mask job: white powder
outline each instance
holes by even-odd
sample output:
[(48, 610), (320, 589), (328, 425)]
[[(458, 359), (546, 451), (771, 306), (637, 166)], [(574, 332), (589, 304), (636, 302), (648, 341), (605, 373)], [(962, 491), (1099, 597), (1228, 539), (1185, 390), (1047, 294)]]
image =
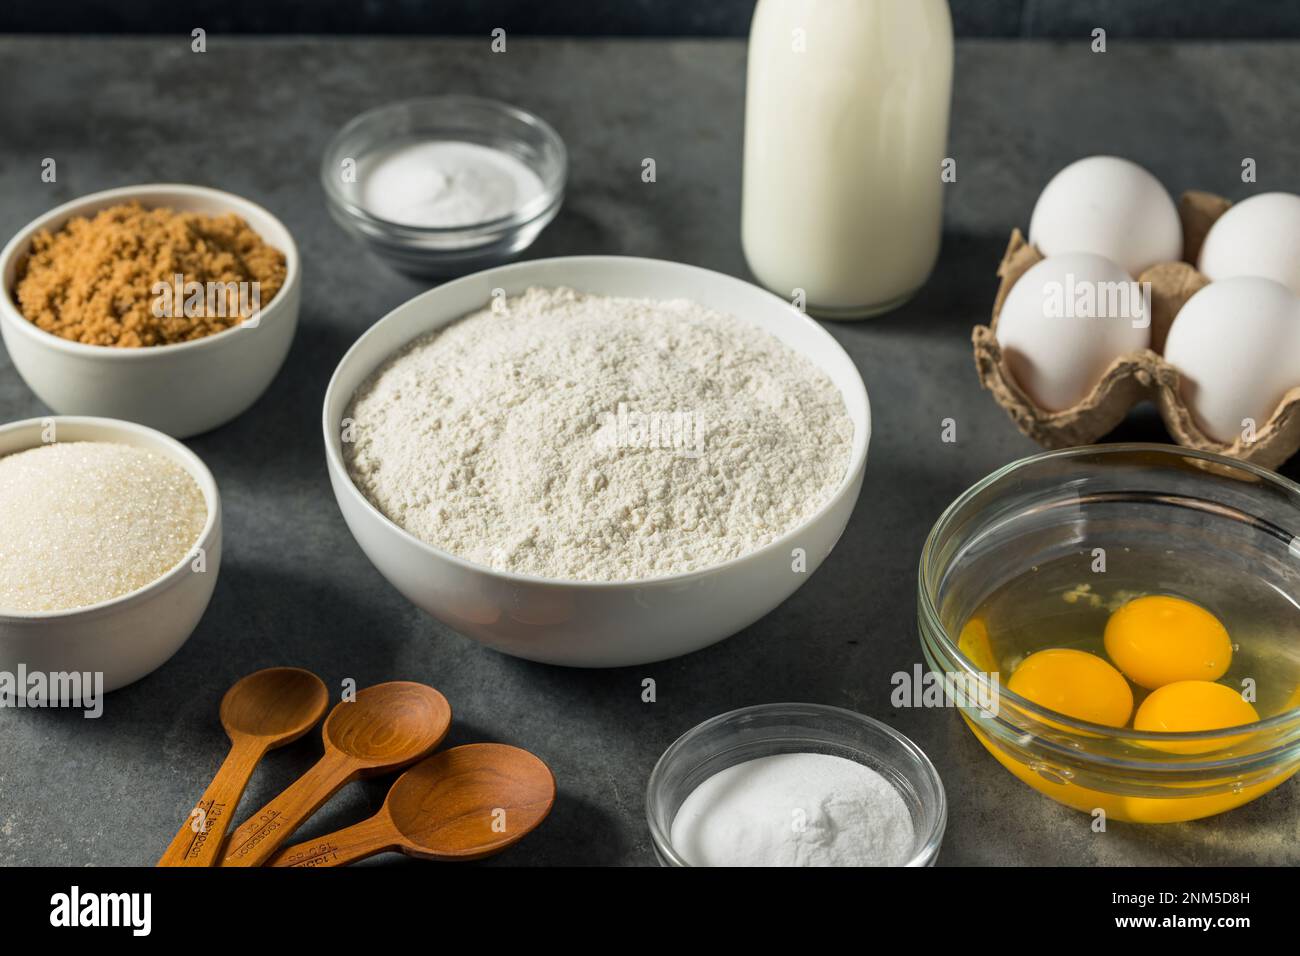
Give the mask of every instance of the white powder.
[(383, 514), (423, 541), (491, 568), (558, 579), (605, 581), (638, 579), (704, 568), (755, 550), (806, 520), (821, 507), (846, 474), (853, 431), (842, 397), (828, 377), (776, 338), (731, 316), (682, 300), (664, 302), (585, 295), (566, 289), (533, 289), (416, 342), (382, 366), (359, 390), (349, 410), (356, 438), (344, 445), (355, 484)]
[(374, 215), (394, 223), (425, 227), (451, 227), (475, 225), (509, 215), (542, 193), (545, 188), (539, 176), (521, 160), (504, 151), (479, 144), (457, 141), (427, 141), (409, 143), (361, 158), (356, 172), (361, 186), (361, 204)]
[(0, 610), (23, 612), (68, 610), (119, 597), (155, 581), (185, 558), (197, 542), (207, 519), (206, 501), (192, 476), (172, 460), (143, 449), (112, 442), (59, 442), (0, 457)]
[(670, 842), (683, 859), (695, 866), (900, 866), (913, 856), (914, 832), (910, 812), (897, 790), (875, 770), (851, 760), (829, 754), (789, 753), (759, 758), (729, 767), (706, 779), (686, 798), (672, 822)]

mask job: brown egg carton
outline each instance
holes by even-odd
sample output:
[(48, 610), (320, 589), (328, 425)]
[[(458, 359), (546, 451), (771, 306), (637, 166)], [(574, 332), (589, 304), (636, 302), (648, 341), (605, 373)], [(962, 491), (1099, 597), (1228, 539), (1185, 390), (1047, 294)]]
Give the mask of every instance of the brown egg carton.
[(1289, 390), (1269, 421), (1259, 425), (1251, 442), (1242, 437), (1229, 445), (1213, 440), (1201, 431), (1180, 392), (1180, 373), (1160, 355), (1173, 319), (1189, 298), (1210, 282), (1194, 266), (1209, 228), (1230, 207), (1230, 201), (1206, 192), (1188, 191), (1178, 202), (1185, 240), (1183, 260), (1156, 264), (1137, 278), (1152, 285), (1151, 348), (1116, 358), (1089, 395), (1071, 408), (1052, 412), (1040, 407), (1015, 383), (996, 338), (997, 320), (1010, 289), (1028, 269), (1045, 257), (1015, 228), (997, 272), (1000, 282), (989, 326), (976, 326), (972, 334), (976, 367), (982, 385), (1007, 412), (1021, 432), (1049, 450), (1093, 443), (1116, 428), (1137, 403), (1148, 399), (1156, 405), (1172, 438), (1181, 445), (1275, 468), (1300, 450), (1300, 386)]

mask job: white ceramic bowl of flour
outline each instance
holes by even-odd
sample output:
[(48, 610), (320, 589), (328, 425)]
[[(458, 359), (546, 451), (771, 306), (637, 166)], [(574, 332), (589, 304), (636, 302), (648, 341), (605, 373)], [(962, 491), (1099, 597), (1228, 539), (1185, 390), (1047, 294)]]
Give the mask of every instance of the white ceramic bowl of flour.
[(221, 562), (222, 523), (220, 499), (214, 477), (198, 456), (179, 442), (151, 428), (124, 421), (101, 418), (64, 416), (20, 421), (0, 426), (0, 457), (42, 446), (53, 436), (58, 442), (110, 442), (138, 447), (173, 461), (195, 480), (206, 504), (207, 516), (192, 553), (154, 581), (119, 597), (76, 609), (22, 613), (0, 610), (0, 671), (9, 674), (102, 673), (103, 691), (112, 691), (144, 677), (170, 659), (193, 633), (211, 598)]
[[(776, 296), (736, 278), (684, 264), (637, 258), (592, 256), (530, 261), (489, 270), (440, 286), (398, 307), (364, 334), (343, 358), (326, 391), (322, 421), (330, 481), (348, 527), (373, 564), (409, 600), (452, 628), (504, 653), (548, 663), (594, 667), (636, 665), (674, 657), (708, 646), (745, 628), (782, 603), (820, 566), (844, 530), (861, 489), (870, 433), (870, 410), (865, 386), (851, 359), (825, 330)], [(598, 295), (662, 300), (685, 299), (734, 316), (777, 338), (826, 374), (841, 394), (854, 432), (843, 477), (813, 516), (755, 551), (696, 571), (630, 581), (600, 582), (558, 580), (497, 570), (424, 543), (387, 518), (358, 490), (349, 473), (343, 447), (345, 416), (355, 392), (391, 356), (408, 343), (483, 308), (496, 295), (516, 296), (532, 287), (564, 287)]]

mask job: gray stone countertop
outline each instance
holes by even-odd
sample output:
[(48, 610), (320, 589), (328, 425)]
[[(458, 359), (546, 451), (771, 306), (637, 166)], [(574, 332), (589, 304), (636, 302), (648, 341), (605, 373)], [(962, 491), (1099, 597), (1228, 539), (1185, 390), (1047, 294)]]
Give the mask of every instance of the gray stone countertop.
[[(669, 258), (748, 277), (738, 238), (745, 46), (737, 41), (583, 41), (511, 39), (506, 55), (491, 55), (485, 40), (235, 39), (212, 35), (205, 54), (190, 53), (188, 37), (93, 40), (0, 38), (0, 237), (57, 204), (98, 189), (151, 181), (193, 182), (230, 190), (268, 206), (293, 230), (306, 264), (301, 326), (287, 364), (263, 399), (235, 422), (188, 442), (213, 470), (225, 503), (226, 554), (211, 606), (189, 643), (154, 675), (110, 696), (99, 721), (65, 711), (0, 710), (0, 864), (152, 865), (227, 750), (216, 707), (229, 684), (257, 668), (290, 663), (316, 670), (331, 687), (412, 678), (440, 687), (457, 713), (449, 743), (499, 739), (533, 750), (554, 768), (560, 795), (550, 821), (497, 864), (654, 864), (642, 806), (646, 779), (662, 750), (697, 721), (742, 705), (795, 699), (852, 708), (887, 721), (922, 745), (941, 771), (951, 804), (942, 864), (1211, 864), (1300, 862), (1300, 782), (1293, 780), (1238, 812), (1191, 824), (1142, 827), (1115, 823), (1095, 834), (1088, 818), (1037, 795), (997, 766), (951, 711), (891, 709), (889, 676), (920, 661), (913, 604), (918, 554), (931, 523), (958, 493), (996, 467), (1035, 450), (975, 381), (969, 329), (986, 319), (996, 283), (994, 272), (1012, 226), (1026, 226), (1036, 193), (1055, 170), (1082, 154), (1117, 153), (1144, 163), (1175, 192), (1196, 187), (1239, 198), (1250, 189), (1300, 191), (1300, 45), (1111, 43), (1108, 54), (1090, 54), (1086, 41), (959, 43), (950, 151), (959, 173), (947, 194), (945, 247), (933, 279), (912, 303), (881, 320), (827, 326), (856, 362), (872, 396), (875, 423), (862, 498), (837, 550), (797, 594), (754, 626), (707, 650), (654, 666), (602, 671), (572, 670), (514, 660), (472, 643), (416, 610), (383, 580), (350, 537), (328, 488), (318, 423), (325, 383), (344, 351), (371, 323), (424, 288), (366, 257), (327, 217), (318, 178), (319, 157), (332, 132), (356, 113), (399, 97), (454, 92), (494, 96), (539, 112), (566, 138), (572, 165), (565, 207), (527, 256), (605, 253)], [(315, 760), (321, 746), (315, 733), (263, 762), (241, 807), (251, 813)], [(300, 831), (307, 838), (377, 810), (386, 782), (351, 785)], [(0, 421), (47, 414), (0, 352)], [(1125, 437), (1163, 440), (1158, 419), (1138, 413), (1120, 430)], [(1242, 157), (1258, 161), (1259, 186), (1239, 182)], [(57, 183), (40, 182), (42, 158), (57, 159)], [(642, 158), (657, 159), (658, 182), (641, 183)], [(658, 703), (641, 702), (642, 678), (657, 680)], [(957, 420), (957, 443), (941, 441), (941, 420)]]

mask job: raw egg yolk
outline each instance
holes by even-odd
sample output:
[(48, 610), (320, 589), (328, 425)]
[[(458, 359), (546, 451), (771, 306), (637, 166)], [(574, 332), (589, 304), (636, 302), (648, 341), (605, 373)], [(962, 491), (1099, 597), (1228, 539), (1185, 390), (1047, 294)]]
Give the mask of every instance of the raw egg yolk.
[(966, 624), (959, 635), (958, 648), (980, 671), (990, 674), (998, 672), (997, 660), (992, 648), (987, 627), (984, 621), (978, 617), (973, 617)]
[(1215, 681), (1225, 674), (1231, 662), (1232, 646), (1227, 630), (1215, 616), (1197, 605), (1179, 598), (1167, 596), (1146, 596), (1130, 601), (1112, 613), (1105, 627), (1104, 642), (1106, 653), (1117, 667), (1138, 685), (1152, 690), (1174, 682), (1194, 680)]
[(1120, 672), (1100, 657), (1083, 651), (1068, 649), (1048, 649), (1031, 654), (1016, 669), (1007, 684), (1009, 689), (1041, 706), (1076, 719), (1113, 727), (1121, 727), (1126, 724), (1133, 709), (1133, 696), (1131, 688)]
[[(1141, 731), (1166, 732), (1194, 732), (1236, 727), (1255, 722), (1260, 719), (1256, 710), (1238, 691), (1226, 685), (1200, 680), (1186, 680), (1168, 684), (1155, 690), (1144, 700), (1135, 717), (1134, 729)], [(1200, 754), (1232, 746), (1245, 739), (1246, 734), (1191, 742), (1146, 742), (1147, 746), (1167, 752), (1181, 754)]]

